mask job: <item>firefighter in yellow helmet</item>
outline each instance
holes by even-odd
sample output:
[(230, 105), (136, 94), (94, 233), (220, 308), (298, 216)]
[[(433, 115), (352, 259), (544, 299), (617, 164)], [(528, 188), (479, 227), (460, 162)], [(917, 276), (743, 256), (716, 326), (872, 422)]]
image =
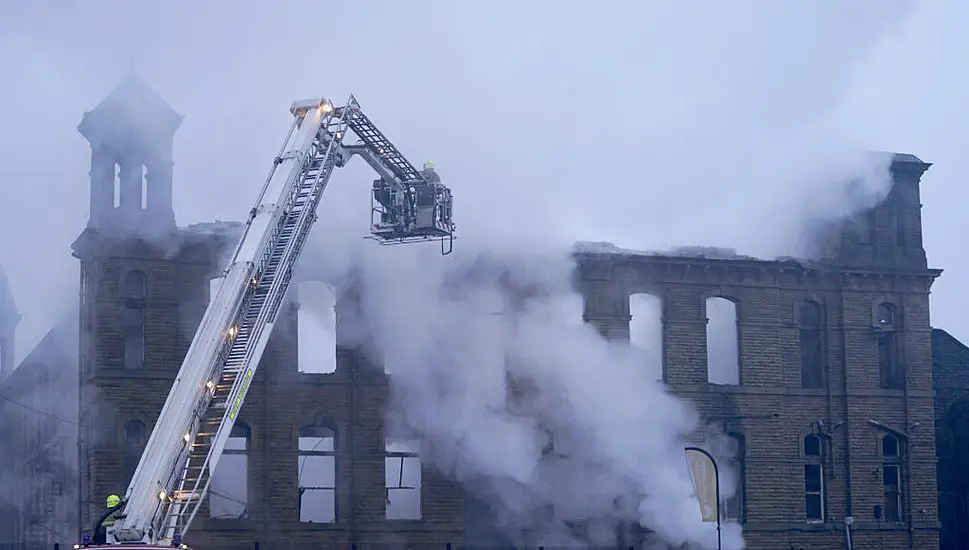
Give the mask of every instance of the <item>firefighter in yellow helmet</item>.
[(422, 173), (424, 179), (430, 183), (438, 183), (441, 181), (439, 175), (435, 172), (434, 165), (432, 161), (429, 160), (424, 163)]
[[(97, 544), (106, 544), (107, 529), (115, 524), (119, 510), (116, 510), (104, 518), (96, 532), (94, 543)], [(110, 510), (118, 507), (121, 503), (121, 497), (115, 494), (110, 494), (106, 500), (106, 507)]]

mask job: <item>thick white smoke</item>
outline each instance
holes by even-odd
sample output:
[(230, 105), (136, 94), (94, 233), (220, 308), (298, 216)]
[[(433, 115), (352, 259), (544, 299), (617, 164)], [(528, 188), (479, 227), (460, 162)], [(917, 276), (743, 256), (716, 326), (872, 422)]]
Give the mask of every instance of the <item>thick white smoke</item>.
[[(504, 250), (460, 249), (453, 257), (439, 258), (433, 249), (417, 247), (368, 251), (356, 259), (363, 290), (363, 327), (344, 327), (346, 333), (364, 339), (384, 356), (392, 381), (391, 425), (415, 432), (425, 440), (425, 459), (460, 481), (495, 512), (498, 528), (517, 542), (552, 544), (610, 543), (618, 521), (641, 523), (670, 543), (693, 542), (711, 544), (715, 538), (713, 526), (701, 524), (682, 449), (701, 426), (690, 404), (668, 394), (656, 378), (660, 366), (645, 363), (644, 354), (621, 343), (610, 343), (581, 321), (581, 310), (563, 316), (561, 302), (576, 299), (571, 286), (572, 265), (567, 250)], [(724, 532), (729, 549), (742, 547), (739, 529), (729, 525)], [(539, 288), (538, 296), (515, 306), (516, 288)], [(725, 470), (724, 497), (732, 492), (731, 472)], [(506, 370), (517, 380), (509, 385)]]

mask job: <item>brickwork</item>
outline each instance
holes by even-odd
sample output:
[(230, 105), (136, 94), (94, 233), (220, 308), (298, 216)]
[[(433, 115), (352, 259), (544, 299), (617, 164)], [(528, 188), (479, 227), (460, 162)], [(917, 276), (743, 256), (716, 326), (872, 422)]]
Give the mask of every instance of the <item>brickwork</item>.
[[(458, 488), (427, 467), (423, 473), (423, 521), (385, 521), (385, 452), (382, 414), (387, 401), (388, 383), (383, 370), (363, 348), (338, 347), (336, 372), (327, 375), (297, 372), (296, 308), (288, 305), (277, 324), (239, 418), (252, 432), (248, 458), (248, 512), (245, 519), (210, 519), (207, 505), (202, 508), (193, 525), (191, 541), (197, 545), (251, 542), (321, 545), (376, 542), (448, 543), (462, 530), (463, 507)], [(207, 302), (208, 280), (218, 272), (219, 243), (214, 243), (205, 254), (189, 248), (169, 257), (144, 245), (103, 242), (91, 232), (76, 245), (84, 273), (94, 293), (82, 306), (88, 357), (82, 361), (82, 409), (84, 416), (98, 418), (97, 426), (82, 433), (81, 484), (86, 491), (85, 529), (103, 509), (103, 496), (124, 490), (127, 480), (122, 478), (124, 423), (139, 419), (151, 430)], [(337, 521), (333, 524), (300, 523), (298, 512), (297, 434), (301, 427), (322, 423), (335, 429), (337, 456)], [(120, 295), (125, 272), (136, 268), (147, 274), (145, 367), (135, 370), (123, 368), (121, 312), (125, 302)], [(353, 295), (343, 295), (338, 304), (338, 339), (353, 308)]]
[[(929, 548), (937, 546), (938, 519), (936, 502), (931, 349), (927, 294), (935, 273), (883, 274), (858, 273), (795, 262), (762, 262), (751, 260), (708, 260), (650, 255), (590, 254), (580, 258), (586, 301), (586, 318), (611, 337), (628, 338), (628, 295), (645, 291), (663, 299), (665, 379), (671, 391), (693, 401), (707, 420), (721, 423), (726, 431), (742, 434), (745, 440), (746, 514), (745, 535), (751, 548), (844, 548), (844, 517), (853, 516), (853, 548)], [(742, 385), (717, 386), (706, 383), (706, 297), (725, 296), (737, 303)], [(899, 305), (905, 321), (902, 335), (904, 364), (907, 368), (906, 391), (879, 388), (878, 358), (873, 319), (876, 304), (886, 301)], [(825, 388), (802, 389), (796, 315), (800, 300), (815, 300), (823, 305)], [(899, 523), (876, 519), (873, 510), (884, 502), (878, 441), (883, 434), (896, 434), (906, 443), (904, 463), (903, 514)], [(821, 433), (826, 443), (825, 473), (827, 509), (824, 523), (806, 523), (801, 440), (810, 433)]]

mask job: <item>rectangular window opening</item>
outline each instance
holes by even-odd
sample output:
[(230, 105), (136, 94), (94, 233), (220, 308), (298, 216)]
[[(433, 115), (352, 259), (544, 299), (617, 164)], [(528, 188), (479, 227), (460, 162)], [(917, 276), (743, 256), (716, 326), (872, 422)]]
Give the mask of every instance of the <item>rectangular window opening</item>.
[(883, 472), (884, 498), (885, 502), (884, 515), (886, 521), (901, 521), (902, 513), (901, 515), (902, 506), (901, 497), (900, 470), (898, 465), (883, 465)]
[(300, 523), (334, 523), (336, 519), (336, 469), (335, 438), (331, 435), (312, 434), (314, 435), (300, 435), (298, 442), (299, 449), (298, 462), (298, 512)]
[(421, 494), (422, 472), (421, 460), (418, 452), (420, 443), (416, 441), (406, 441), (394, 442), (388, 441), (385, 461), (386, 515), (386, 520), (418, 520), (422, 518)]
[(219, 461), (210, 483), (209, 497), (210, 517), (216, 519), (243, 519), (248, 517), (248, 460), (247, 451), (248, 443), (246, 437), (230, 437), (226, 443), (223, 454)]
[(824, 522), (824, 494), (823, 469), (820, 464), (808, 464), (804, 466), (805, 492), (805, 504), (806, 520), (809, 522)]

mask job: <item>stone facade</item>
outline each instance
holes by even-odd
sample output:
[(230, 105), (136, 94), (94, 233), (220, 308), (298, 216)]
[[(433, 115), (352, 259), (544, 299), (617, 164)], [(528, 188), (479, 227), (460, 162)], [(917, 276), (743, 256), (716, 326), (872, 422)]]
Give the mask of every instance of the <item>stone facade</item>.
[[(586, 297), (586, 318), (609, 338), (628, 339), (628, 295), (643, 292), (659, 295), (664, 306), (664, 379), (673, 393), (692, 400), (707, 420), (718, 423), (740, 442), (743, 483), (740, 518), (750, 549), (800, 548), (825, 549), (845, 547), (845, 517), (852, 517), (853, 549), (934, 548), (938, 543), (930, 338), (928, 319), (928, 291), (934, 274), (928, 272), (892, 275), (855, 272), (791, 262), (765, 262), (741, 259), (702, 260), (670, 256), (588, 254), (580, 260)], [(707, 318), (704, 301), (719, 295), (737, 303), (738, 315), (740, 385), (708, 384), (706, 364)], [(885, 389), (880, 385), (877, 309), (884, 302), (895, 304), (905, 320), (899, 328), (899, 359), (905, 364), (905, 389)], [(801, 337), (797, 314), (804, 300), (818, 303), (822, 312), (821, 357), (823, 387), (803, 387)], [(804, 465), (818, 461), (821, 467), (823, 509), (819, 518), (807, 519)], [(900, 507), (898, 517), (888, 517), (882, 466), (888, 463), (901, 465)], [(887, 434), (901, 445), (899, 458), (882, 456), (881, 441)], [(820, 438), (819, 457), (806, 456), (804, 442), (810, 435)]]
[[(895, 184), (886, 200), (826, 240), (819, 262), (771, 261), (698, 251), (663, 254), (636, 253), (605, 246), (580, 248), (576, 254), (578, 290), (584, 295), (584, 319), (611, 340), (630, 339), (630, 296), (647, 292), (662, 303), (662, 377), (673, 392), (694, 402), (704, 417), (732, 436), (740, 490), (724, 509), (732, 521), (743, 522), (749, 549), (844, 549), (849, 535), (855, 550), (936, 548), (939, 541), (929, 291), (940, 271), (927, 269), (921, 236), (918, 182), (928, 165), (909, 155), (895, 155), (892, 167)], [(207, 304), (210, 280), (219, 273), (236, 227), (217, 223), (177, 229), (171, 205), (172, 138), (181, 118), (131, 75), (101, 106), (86, 115), (79, 129), (92, 145), (92, 220), (73, 246), (81, 270), (79, 365), (73, 388), (79, 399), (74, 417), (80, 425), (76, 464), (79, 512), (73, 529), (87, 531), (104, 509), (105, 495), (123, 492)], [(206, 505), (194, 522), (190, 542), (201, 548), (314, 548), (324, 545), (408, 545), (439, 548), (462, 542), (467, 525), (467, 499), (460, 487), (421, 463), (420, 514), (388, 520), (387, 465), (408, 453), (388, 449), (383, 412), (388, 400), (388, 381), (381, 364), (363, 344), (348, 345), (341, 333), (358, 311), (359, 287), (340, 288), (337, 299), (336, 372), (316, 375), (297, 371), (297, 309), (287, 305), (278, 322), (237, 424), (239, 464), (243, 464), (242, 495), (213, 495), (241, 506), (237, 512), (213, 519)], [(708, 381), (708, 299), (720, 297), (735, 307), (735, 384)], [(304, 456), (313, 454), (335, 462), (333, 479), (299, 487)], [(334, 499), (332, 521), (302, 522), (303, 493)], [(301, 453), (303, 434), (331, 442)], [(14, 537), (35, 528), (19, 516)], [(121, 168), (112, 194), (111, 175)]]

